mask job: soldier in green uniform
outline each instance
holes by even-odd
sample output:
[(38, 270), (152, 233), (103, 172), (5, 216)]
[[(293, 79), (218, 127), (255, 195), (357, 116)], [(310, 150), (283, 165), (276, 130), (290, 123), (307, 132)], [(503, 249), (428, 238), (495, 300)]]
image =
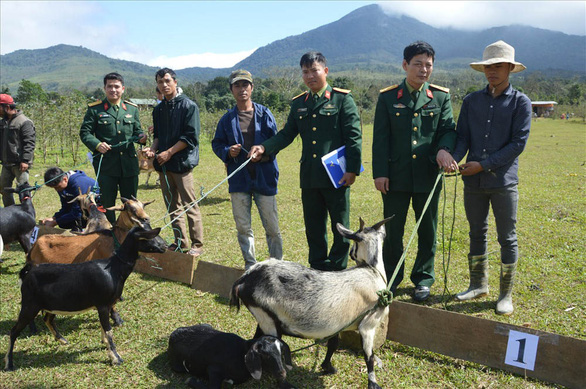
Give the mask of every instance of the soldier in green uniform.
[[(291, 143), (299, 133), (302, 140), (302, 152), (300, 170), (300, 181), (305, 227), (309, 250), (309, 263), (312, 268), (320, 270), (343, 270), (347, 266), (349, 242), (339, 234), (335, 226), (337, 222), (349, 227), (350, 187), (360, 172), (361, 164), (361, 144), (362, 140), (359, 113), (349, 90), (333, 88), (326, 81), (328, 70), (325, 57), (320, 52), (310, 52), (303, 55), (300, 62), (304, 82), (310, 90), (293, 98), (289, 115), (285, 127), (270, 139), (251, 148), (249, 155), (254, 157), (253, 161), (259, 160), (263, 153), (274, 155)], [(321, 161), (321, 156), (345, 145), (346, 171), (339, 182), (342, 186), (336, 189), (332, 183)], [(327, 221), (329, 214), (334, 241), (328, 254), (327, 229)]]
[[(421, 216), (422, 210), (432, 190), (440, 168), (448, 169), (453, 162), (450, 157), (449, 151), (454, 149), (456, 134), (448, 89), (427, 83), (432, 72), (435, 52), (428, 43), (419, 41), (405, 47), (403, 65), (407, 78), (400, 84), (381, 89), (375, 112), (373, 143), (373, 176), (376, 189), (382, 193), (385, 217), (394, 216), (387, 224), (383, 255), (388, 281), (393, 274), (403, 252), (404, 227), (411, 202), (417, 221)], [(413, 296), (416, 301), (424, 301), (429, 297), (430, 289), (435, 280), (434, 263), (436, 240), (438, 202), (441, 185), (438, 185), (418, 230), (418, 250), (411, 276), (411, 280), (416, 287)], [(390, 289), (394, 292), (403, 278), (404, 265), (402, 265)]]
[[(132, 141), (137, 140), (144, 145), (147, 137), (142, 131), (139, 119), (139, 112), (136, 105), (121, 99), (125, 89), (123, 77), (117, 73), (109, 73), (104, 78), (104, 88), (106, 95), (106, 99), (89, 104), (80, 131), (81, 140), (93, 154), (93, 163), (101, 193), (100, 198), (103, 207), (113, 207), (119, 190), (120, 196), (128, 198), (137, 195), (139, 170), (137, 154)], [(111, 223), (115, 224), (115, 215), (113, 211), (107, 211), (106, 216)]]

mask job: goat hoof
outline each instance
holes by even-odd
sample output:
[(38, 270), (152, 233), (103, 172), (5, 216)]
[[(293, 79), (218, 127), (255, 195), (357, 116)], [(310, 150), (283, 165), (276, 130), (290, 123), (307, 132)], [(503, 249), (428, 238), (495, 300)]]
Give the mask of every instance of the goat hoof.
[(323, 374), (326, 375), (330, 375), (335, 374), (337, 373), (337, 369), (332, 365), (331, 364), (323, 365), (322, 363)]
[(113, 320), (113, 324), (111, 324), (115, 327), (118, 327), (123, 325), (124, 323), (125, 322), (121, 319), (117, 320)]
[(368, 385), (368, 389), (383, 389), (375, 382), (369, 381)]
[(119, 359), (112, 359), (111, 362), (112, 365), (121, 365), (123, 363), (123, 359), (121, 358), (117, 358)]

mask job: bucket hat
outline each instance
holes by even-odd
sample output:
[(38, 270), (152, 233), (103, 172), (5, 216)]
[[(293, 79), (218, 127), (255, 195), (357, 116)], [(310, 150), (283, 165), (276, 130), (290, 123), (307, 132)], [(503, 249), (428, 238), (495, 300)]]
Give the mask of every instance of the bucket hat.
[(484, 72), (484, 66), (499, 63), (510, 63), (515, 65), (511, 72), (512, 73), (521, 72), (527, 68), (520, 62), (516, 62), (514, 58), (515, 54), (515, 50), (512, 46), (501, 40), (500, 40), (487, 46), (483, 53), (483, 61), (470, 63), (471, 68), (477, 71)]

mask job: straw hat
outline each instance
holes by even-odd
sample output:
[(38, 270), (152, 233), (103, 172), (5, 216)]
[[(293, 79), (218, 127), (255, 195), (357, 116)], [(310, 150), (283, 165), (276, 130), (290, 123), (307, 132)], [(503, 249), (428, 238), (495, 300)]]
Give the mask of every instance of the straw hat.
[(484, 73), (484, 66), (499, 63), (510, 63), (516, 65), (510, 73), (516, 73), (525, 70), (526, 68), (523, 64), (514, 60), (515, 49), (504, 41), (500, 40), (487, 46), (483, 53), (483, 61), (479, 62), (474, 62), (470, 64), (470, 68)]

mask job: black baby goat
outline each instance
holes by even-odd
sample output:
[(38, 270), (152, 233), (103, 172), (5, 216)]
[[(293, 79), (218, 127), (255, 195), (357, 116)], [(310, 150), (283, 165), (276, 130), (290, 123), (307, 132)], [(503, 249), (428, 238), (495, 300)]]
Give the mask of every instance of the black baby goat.
[[(252, 378), (259, 380), (264, 369), (274, 376), (279, 383), (279, 388), (293, 388), (286, 380), (286, 372), (292, 368), (290, 349), (286, 343), (273, 336), (263, 336), (257, 339), (246, 340), (233, 333), (227, 333), (216, 330), (206, 323), (194, 326), (177, 328), (170, 336), (168, 352), (171, 368), (177, 372), (189, 373), (194, 376), (209, 379), (209, 388), (221, 388), (223, 380), (237, 385)], [(191, 377), (186, 383), (193, 388), (205, 388), (206, 386), (196, 378)]]
[(41, 310), (45, 311), (44, 321), (56, 339), (62, 343), (67, 343), (55, 326), (54, 319), (56, 314), (72, 315), (93, 308), (97, 309), (102, 330), (102, 340), (106, 343), (111, 364), (120, 364), (122, 360), (116, 350), (112, 337), (112, 329), (109, 322), (109, 313), (111, 308), (121, 296), (126, 280), (133, 270), (140, 252), (165, 252), (167, 246), (164, 240), (158, 236), (160, 229), (148, 230), (136, 226), (131, 230), (122, 244), (111, 257), (75, 264), (46, 264), (34, 265), (29, 263), (20, 271), (21, 293), (21, 308), (17, 322), (11, 330), (9, 348), (4, 361), (6, 370), (13, 370), (13, 351), (15, 340), (23, 329)]

